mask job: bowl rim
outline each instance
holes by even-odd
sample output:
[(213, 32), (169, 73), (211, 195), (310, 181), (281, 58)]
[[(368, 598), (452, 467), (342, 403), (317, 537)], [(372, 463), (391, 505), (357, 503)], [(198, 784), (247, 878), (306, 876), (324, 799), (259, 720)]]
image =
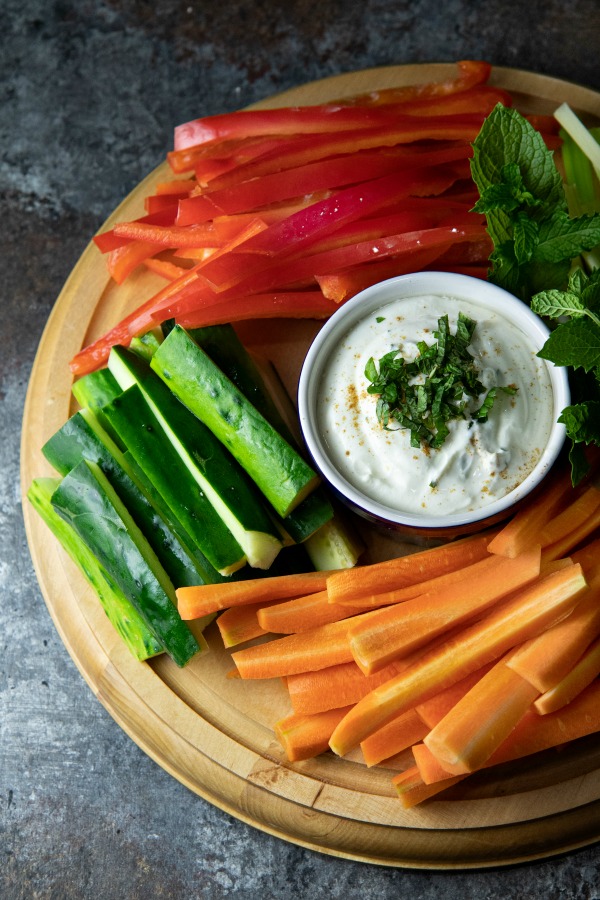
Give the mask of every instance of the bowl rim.
[(317, 389), (329, 352), (344, 334), (361, 319), (391, 300), (399, 299), (398, 293), (407, 298), (425, 293), (456, 295), (500, 312), (541, 347), (550, 333), (549, 329), (524, 301), (494, 283), (467, 274), (429, 271), (391, 277), (366, 288), (347, 301), (326, 320), (309, 347), (300, 372), (298, 387), (298, 409), (300, 425), (306, 445), (316, 467), (337, 493), (357, 511), (382, 522), (401, 527), (432, 530), (471, 526), (479, 522), (509, 514), (511, 509), (537, 487), (552, 467), (562, 449), (566, 435), (565, 426), (557, 421), (561, 411), (571, 403), (567, 369), (542, 360), (548, 372), (554, 397), (553, 424), (548, 441), (535, 467), (519, 485), (501, 498), (475, 510), (439, 515), (402, 512), (379, 502), (364, 494), (344, 478), (330, 460), (317, 431), (314, 410)]

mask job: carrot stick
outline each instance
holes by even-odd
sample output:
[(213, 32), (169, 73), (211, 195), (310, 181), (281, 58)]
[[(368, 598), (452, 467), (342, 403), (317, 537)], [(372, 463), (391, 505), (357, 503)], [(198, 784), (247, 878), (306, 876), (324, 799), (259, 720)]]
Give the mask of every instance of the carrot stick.
[[(482, 769), (528, 756), (572, 741), (600, 731), (600, 680), (595, 680), (580, 694), (560, 710), (541, 716), (535, 710), (528, 711), (501, 745), (483, 765)], [(446, 780), (449, 776), (424, 744), (413, 745), (412, 752), (424, 781), (430, 783)]]
[(347, 635), (350, 622), (355, 621), (358, 617), (321, 626), (302, 633), (289, 635), (258, 645), (234, 652), (232, 658), (240, 674), (243, 679), (258, 679), (288, 676), (302, 672), (313, 671), (337, 664), (352, 661), (352, 656)]
[(440, 793), (447, 788), (463, 780), (467, 776), (460, 776), (450, 777), (431, 784), (425, 783), (417, 766), (415, 766), (393, 777), (392, 782), (397, 792), (403, 808), (409, 809)]
[(480, 768), (516, 726), (539, 695), (539, 691), (525, 679), (508, 667), (504, 657), (485, 674), (426, 736), (423, 741), (445, 770), (452, 775), (466, 774)]
[(490, 669), (494, 663), (490, 663), (471, 673), (464, 678), (415, 707), (419, 715), (429, 728), (433, 728), (478, 681)]
[(274, 727), (275, 732), (289, 760), (293, 762), (312, 758), (328, 750), (328, 742), (333, 730), (348, 709), (342, 708), (327, 711), (313, 715), (303, 715), (293, 714), (277, 722)]
[(581, 657), (569, 672), (553, 687), (541, 695), (536, 701), (534, 705), (537, 713), (543, 716), (556, 712), (572, 702), (600, 673), (600, 638), (597, 639), (586, 649)]
[(263, 602), (234, 607), (224, 611), (217, 619), (217, 624), (225, 648), (229, 648), (253, 639), (266, 635), (269, 631), (262, 628), (259, 623), (257, 616), (257, 612), (264, 607)]
[(394, 559), (332, 573), (327, 580), (327, 589), (330, 601), (336, 603), (352, 602), (381, 591), (419, 583), (449, 571), (459, 569), (486, 556), (488, 543), (491, 539), (490, 533), (465, 538), (437, 547)]
[(593, 540), (589, 541), (582, 547), (571, 554), (572, 561), (581, 564), (583, 570), (587, 579), (600, 568), (600, 537)]
[(332, 736), (330, 745), (337, 754), (343, 756), (394, 716), (428, 699), (492, 660), (496, 659), (518, 644), (528, 639), (567, 615), (575, 604), (577, 595), (586, 585), (580, 565), (573, 565), (543, 577), (440, 645), (423, 654), (421, 659), (404, 672), (374, 690), (355, 705), (339, 724)]
[(527, 504), (522, 506), (509, 522), (493, 537), (488, 546), (489, 552), (513, 558), (517, 556), (534, 543), (539, 542), (539, 531), (565, 503), (573, 490), (571, 482), (570, 473), (565, 470), (560, 473), (548, 488), (536, 494)]
[(452, 584), (446, 584), (410, 600), (374, 612), (372, 616), (350, 625), (349, 636), (352, 653), (359, 667), (367, 674), (372, 674), (394, 659), (416, 649), (435, 637), (481, 613), (504, 597), (535, 579), (540, 572), (540, 549), (538, 545), (514, 559), (493, 555), (464, 569), (464, 578)]
[(365, 676), (353, 660), (352, 661), (329, 666), (321, 670), (302, 672), (288, 676), (286, 680), (291, 703), (295, 713), (311, 714), (328, 709), (355, 703), (373, 689), (406, 668), (408, 664), (403, 661), (394, 662), (373, 676)]
[[(416, 764), (418, 770), (425, 784), (432, 785), (445, 782), (448, 778), (452, 777), (446, 770), (438, 759), (423, 741), (412, 746), (412, 751)], [(465, 777), (470, 773), (463, 773), (461, 777)]]
[(362, 742), (361, 747), (366, 765), (370, 767), (390, 758), (394, 755), (420, 741), (427, 735), (429, 728), (415, 709), (410, 709), (391, 720), (389, 723), (376, 731)]
[(591, 534), (600, 526), (600, 504), (588, 517), (583, 519), (579, 524), (574, 526), (573, 530), (565, 532), (563, 537), (551, 544), (544, 547), (542, 553), (542, 563), (550, 559), (557, 559), (567, 555), (582, 542), (588, 539)]
[(284, 599), (324, 590), (329, 572), (323, 571), (298, 573), (213, 584), (179, 587), (176, 592), (178, 607), (181, 617), (186, 620), (202, 617), (211, 612), (217, 612), (233, 606)]
[(342, 620), (366, 609), (356, 609), (329, 602), (327, 589), (271, 605), (258, 611), (258, 621), (265, 631), (282, 634), (291, 634), (305, 631), (318, 626)]
[(600, 634), (600, 578), (595, 590), (590, 585), (581, 600), (569, 615), (551, 628), (527, 642), (513, 654), (507, 664), (512, 670), (528, 680), (541, 694), (557, 686), (568, 674), (589, 646)]
[[(462, 583), (470, 572), (484, 572), (495, 568), (499, 560), (498, 556), (487, 553), (482, 558), (462, 567), (445, 572), (428, 579), (399, 587), (395, 587), (394, 583), (387, 584), (382, 592), (363, 596), (355, 599), (345, 599), (339, 604), (360, 611), (370, 608), (377, 609), (396, 605), (433, 591), (444, 593), (446, 588), (451, 588), (459, 583)], [(472, 568), (478, 566), (477, 570)]]
[(581, 527), (600, 506), (600, 491), (591, 483), (579, 496), (542, 528), (538, 538), (543, 547), (547, 547), (563, 539), (567, 535)]

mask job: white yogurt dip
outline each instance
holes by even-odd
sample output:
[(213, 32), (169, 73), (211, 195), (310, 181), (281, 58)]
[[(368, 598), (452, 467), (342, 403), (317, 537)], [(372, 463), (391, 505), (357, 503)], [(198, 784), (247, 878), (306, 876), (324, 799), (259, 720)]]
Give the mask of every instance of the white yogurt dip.
[[(412, 515), (445, 515), (480, 509), (508, 494), (532, 472), (548, 443), (554, 420), (554, 393), (545, 363), (536, 357), (537, 349), (523, 332), (502, 315), (476, 302), (456, 297), (422, 295), (389, 302), (354, 324), (334, 348), (325, 366), (319, 386), (316, 412), (318, 429), (332, 461), (344, 479), (364, 495), (381, 504)], [(450, 433), (439, 449), (412, 448), (409, 429), (387, 430), (378, 422), (376, 411), (377, 396), (366, 393), (369, 383), (363, 371), (371, 356), (377, 361), (391, 350), (398, 350), (407, 361), (418, 355), (417, 340), (432, 344), (439, 317), (448, 314), (451, 333), (455, 332), (459, 311), (477, 322), (470, 349), (476, 360), (480, 381), (486, 386), (516, 386), (514, 396), (499, 391), (486, 422), (458, 419), (448, 422)]]

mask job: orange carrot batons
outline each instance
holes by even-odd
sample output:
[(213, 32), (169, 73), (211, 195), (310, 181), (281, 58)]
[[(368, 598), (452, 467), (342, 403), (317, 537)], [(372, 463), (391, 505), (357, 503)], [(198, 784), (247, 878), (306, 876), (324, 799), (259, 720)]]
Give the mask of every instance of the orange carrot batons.
[(257, 679), (279, 677), (284, 677), (302, 672), (314, 671), (341, 663), (350, 662), (352, 658), (347, 634), (350, 620), (342, 620), (300, 633), (288, 635), (234, 652), (232, 658), (242, 679)]
[(507, 663), (510, 668), (525, 678), (542, 693), (548, 691), (560, 682), (566, 676), (589, 646), (600, 634), (600, 589), (594, 590), (590, 587), (571, 613), (563, 620), (519, 648)]
[(355, 610), (349, 607), (329, 602), (328, 593), (324, 590), (270, 605), (258, 612), (258, 621), (265, 631), (282, 634), (288, 634), (297, 633), (347, 618), (362, 610)]
[(294, 712), (298, 713), (311, 714), (333, 708), (354, 704), (374, 688), (400, 672), (408, 665), (399, 660), (372, 676), (365, 676), (354, 661), (329, 666), (319, 670), (303, 672), (287, 676), (286, 681), (290, 699)]
[(543, 716), (559, 711), (568, 705), (592, 683), (600, 673), (600, 638), (597, 638), (586, 650), (570, 671), (552, 688), (540, 696), (536, 701), (534, 705), (536, 712)]
[(503, 658), (484, 675), (426, 736), (423, 741), (445, 770), (451, 775), (465, 774), (481, 768), (525, 714), (540, 692), (525, 679), (507, 667)]
[(565, 469), (556, 476), (548, 488), (539, 492), (517, 511), (515, 515), (498, 532), (491, 540), (488, 547), (489, 552), (513, 558), (517, 556), (534, 543), (539, 543), (539, 532), (555, 514), (560, 509), (567, 503), (572, 491), (570, 472)]
[(428, 785), (423, 779), (418, 767), (415, 766), (393, 777), (392, 782), (397, 792), (401, 805), (406, 809), (412, 808), (459, 782), (466, 776), (449, 776), (445, 779)]
[(370, 767), (390, 758), (418, 742), (423, 740), (429, 731), (428, 727), (415, 709), (410, 709), (391, 720), (388, 724), (379, 729), (363, 741), (360, 745), (366, 765)]
[(402, 603), (376, 611), (372, 615), (350, 627), (349, 636), (353, 655), (357, 663), (365, 673), (372, 674), (397, 657), (413, 651), (435, 637), (481, 613), (503, 597), (535, 579), (540, 571), (540, 546), (531, 549), (514, 560), (498, 556), (491, 556), (466, 568), (462, 579)]
[(275, 600), (280, 600), (324, 590), (329, 572), (318, 571), (312, 572), (265, 577), (240, 581), (180, 587), (176, 592), (178, 609), (182, 618), (188, 620), (201, 617), (212, 612), (218, 612), (233, 606)]
[(437, 547), (394, 559), (332, 573), (327, 580), (327, 588), (330, 601), (336, 603), (353, 602), (362, 598), (388, 590), (414, 584), (425, 581), (449, 571), (459, 569), (486, 556), (491, 534), (484, 534), (465, 538)]
[(342, 708), (327, 711), (312, 715), (305, 715), (293, 714), (277, 722), (274, 727), (276, 735), (282, 746), (289, 761), (299, 761), (312, 758), (328, 750), (328, 742), (333, 730), (348, 709)]
[(575, 604), (577, 595), (587, 586), (580, 566), (572, 565), (546, 576), (501, 604), (477, 622), (466, 627), (457, 635), (424, 653), (421, 659), (404, 672), (374, 690), (355, 705), (339, 724), (332, 736), (330, 747), (342, 757), (395, 715), (422, 702), (536, 634), (567, 615)]

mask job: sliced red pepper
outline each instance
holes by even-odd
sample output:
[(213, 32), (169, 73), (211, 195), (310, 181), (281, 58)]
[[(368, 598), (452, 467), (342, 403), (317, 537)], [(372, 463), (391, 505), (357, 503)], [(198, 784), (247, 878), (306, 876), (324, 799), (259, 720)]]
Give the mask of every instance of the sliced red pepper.
[[(429, 140), (456, 141), (472, 142), (478, 134), (485, 116), (481, 113), (454, 115), (416, 116), (399, 114), (391, 115), (367, 127), (345, 129), (326, 133), (294, 131), (276, 137), (268, 136), (260, 153), (256, 152), (246, 158), (240, 155), (239, 166), (248, 165), (261, 159), (277, 162), (277, 158), (285, 159), (286, 155), (296, 155), (300, 161), (312, 158), (320, 158), (330, 155), (378, 146), (393, 146)], [(200, 183), (206, 179), (202, 163), (211, 148), (200, 147), (189, 153), (185, 164), (180, 160), (179, 165), (182, 170), (194, 171)], [(272, 165), (265, 171), (276, 170), (276, 166)], [(170, 155), (172, 166), (176, 157)], [(261, 146), (255, 145), (255, 152)]]
[(407, 102), (415, 99), (431, 97), (442, 97), (466, 90), (485, 83), (489, 80), (492, 69), (491, 64), (478, 60), (462, 60), (457, 62), (458, 73), (455, 78), (444, 81), (433, 81), (411, 85), (381, 89), (366, 93), (356, 94), (346, 100), (339, 100), (347, 103), (365, 105), (378, 105), (391, 102)]
[(241, 296), (224, 302), (202, 307), (196, 311), (191, 311), (177, 320), (184, 328), (198, 328), (213, 325), (268, 318), (298, 318), (321, 319), (328, 318), (337, 308), (337, 304), (324, 296), (321, 290), (315, 291), (279, 292)]
[(288, 149), (282, 146), (279, 153), (262, 155), (255, 160), (211, 180), (205, 192), (211, 197), (215, 191), (233, 188), (242, 182), (266, 176), (284, 172), (311, 165), (333, 166), (336, 159), (343, 160), (361, 154), (365, 160), (378, 153), (394, 153), (401, 164), (410, 167), (432, 165), (472, 156), (472, 146), (470, 141), (440, 141), (435, 144), (418, 142), (402, 143), (397, 141), (398, 136), (403, 137), (402, 130), (379, 129), (374, 133), (354, 135), (347, 139), (347, 134), (316, 140), (310, 135), (310, 140), (301, 144), (292, 141)]
[(509, 92), (501, 88), (483, 85), (452, 94), (423, 98), (416, 98), (403, 104), (403, 110), (405, 114), (416, 116), (453, 115), (460, 114), (480, 114), (486, 117), (494, 108), (499, 103), (505, 106), (512, 106), (512, 98)]
[(194, 224), (187, 227), (181, 227), (177, 225), (154, 225), (138, 221), (118, 224), (112, 229), (116, 237), (123, 237), (130, 240), (143, 241), (153, 244), (159, 248), (200, 247), (206, 246), (219, 247), (223, 244), (217, 237), (211, 223)]
[[(292, 134), (302, 132), (327, 132), (368, 125), (378, 120), (378, 115), (385, 116), (397, 106), (399, 113), (402, 103), (419, 96), (432, 96), (434, 90), (446, 95), (471, 87), (489, 77), (491, 67), (485, 63), (463, 61), (459, 66), (459, 78), (433, 89), (425, 89), (397, 94), (392, 101), (388, 91), (385, 102), (372, 103), (360, 101), (366, 95), (356, 95), (354, 104), (351, 97), (339, 103), (257, 110), (244, 110), (197, 119), (175, 127), (174, 148), (178, 150), (212, 141), (265, 134)], [(384, 92), (379, 92), (381, 98)]]
[[(322, 161), (253, 179), (220, 191), (211, 191), (197, 197), (181, 200), (177, 216), (177, 226), (193, 226), (193, 223), (201, 223), (213, 217), (214, 206), (219, 207), (224, 214), (230, 215), (269, 207), (276, 203), (301, 197), (311, 193), (329, 188), (333, 189), (363, 181), (367, 171), (370, 180), (397, 172), (405, 155), (392, 148), (377, 151), (358, 153)], [(422, 166), (427, 166), (434, 159), (444, 162), (467, 158), (465, 149), (441, 150), (437, 157), (432, 153), (423, 158)], [(417, 161), (416, 166), (422, 165)]]
[[(93, 241), (102, 253), (109, 252), (123, 245), (134, 238), (128, 238), (117, 235), (114, 227), (98, 234), (93, 237)], [(164, 226), (167, 225), (173, 225), (175, 221), (174, 209), (164, 209), (150, 215), (146, 215), (136, 220), (136, 223)]]
[(163, 278), (169, 282), (173, 282), (184, 275), (187, 270), (183, 267), (176, 264), (169, 260), (162, 259), (155, 257), (148, 257), (144, 262), (145, 267), (149, 270)]
[(363, 263), (333, 274), (317, 275), (315, 279), (319, 285), (324, 295), (339, 305), (363, 290), (379, 282), (395, 276), (406, 274), (417, 271), (432, 263), (439, 258), (448, 245), (443, 244), (437, 247), (414, 250), (411, 254), (406, 254), (402, 257), (394, 257), (379, 261)]
[(156, 244), (139, 240), (133, 240), (109, 252), (108, 257), (108, 270), (114, 281), (118, 284), (122, 284), (131, 273), (140, 265), (150, 257), (158, 252), (160, 249)]
[[(236, 256), (208, 261), (202, 272), (203, 278), (218, 290), (225, 290), (247, 277), (249, 273), (263, 270), (268, 264), (263, 257), (265, 253), (280, 264), (283, 257), (287, 258), (301, 250), (306, 251), (320, 239), (350, 222), (367, 217), (404, 197), (441, 194), (457, 179), (456, 170), (440, 167), (436, 170), (428, 169), (405, 170), (339, 191), (328, 200), (315, 204), (280, 222), (273, 224), (261, 234), (245, 243)], [(257, 255), (255, 259), (250, 258), (252, 254)]]
[(147, 214), (152, 215), (165, 211), (171, 213), (174, 220), (176, 216), (178, 207), (177, 199), (177, 195), (169, 194), (155, 194), (145, 197), (144, 202), (144, 207)]

